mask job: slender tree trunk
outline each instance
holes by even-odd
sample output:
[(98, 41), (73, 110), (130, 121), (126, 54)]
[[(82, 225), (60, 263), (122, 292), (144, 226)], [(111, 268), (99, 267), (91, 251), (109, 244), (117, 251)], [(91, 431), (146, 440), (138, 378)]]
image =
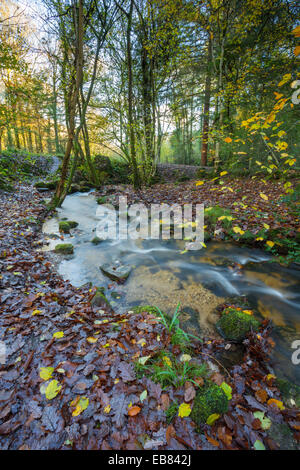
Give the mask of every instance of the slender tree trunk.
[(132, 60), (131, 40), (132, 20), (134, 2), (135, 1), (131, 0), (129, 12), (127, 18), (127, 61), (128, 83), (128, 115), (129, 131), (130, 149), (130, 153), (131, 161), (133, 169), (133, 178), (134, 188), (140, 188), (140, 177), (137, 165), (136, 154), (135, 134), (133, 118), (133, 83)]
[[(70, 85), (71, 86), (68, 107), (68, 139), (62, 164), (61, 177), (58, 183), (54, 197), (52, 202), (54, 206), (60, 206), (64, 200), (65, 194), (65, 186), (66, 182), (70, 157), (74, 142), (75, 130), (75, 118), (77, 101), (82, 80), (83, 70), (83, 0), (78, 0), (78, 9), (77, 6), (77, 2), (74, 6), (74, 16), (76, 36), (75, 53), (75, 82)], [(66, 43), (64, 47), (68, 47)]]
[(205, 86), (204, 104), (203, 115), (202, 139), (201, 160), (201, 166), (207, 166), (208, 148), (209, 126), (210, 99), (211, 91), (211, 72), (212, 50), (212, 45), (211, 36), (209, 32), (208, 44), (207, 59), (207, 68)]

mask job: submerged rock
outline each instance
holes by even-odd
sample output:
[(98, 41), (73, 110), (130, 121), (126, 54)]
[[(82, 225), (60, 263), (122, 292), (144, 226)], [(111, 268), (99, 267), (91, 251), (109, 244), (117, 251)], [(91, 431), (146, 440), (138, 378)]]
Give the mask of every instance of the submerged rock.
[(103, 241), (103, 240), (96, 236), (91, 240), (91, 244), (92, 243), (95, 245), (97, 245)]
[(109, 302), (104, 293), (104, 289), (103, 287), (99, 287), (96, 292), (94, 296), (91, 301), (91, 305), (94, 307), (101, 308), (105, 308), (112, 312), (113, 310)]
[(116, 262), (117, 263), (113, 264), (106, 263), (99, 267), (103, 273), (111, 279), (120, 283), (121, 283), (125, 282), (132, 270), (132, 267), (128, 265), (123, 265)]
[(73, 254), (73, 245), (69, 243), (65, 244), (59, 244), (55, 246), (55, 252), (61, 254)]
[(209, 416), (213, 414), (222, 414), (228, 411), (228, 399), (222, 388), (215, 384), (211, 384), (206, 386), (198, 391), (195, 398), (193, 408), (190, 416), (193, 421), (198, 425), (206, 423)]
[(289, 381), (282, 378), (276, 378), (276, 382), (275, 383), (281, 392), (282, 398), (286, 406), (290, 407), (291, 406), (296, 406), (299, 410), (300, 406), (300, 387), (293, 383)]
[(268, 432), (268, 437), (272, 439), (277, 445), (279, 450), (299, 450), (299, 447), (293, 437), (293, 434), (289, 427), (286, 423), (272, 423), (271, 427)]
[(246, 337), (248, 333), (252, 330), (257, 331), (261, 323), (253, 317), (254, 316), (243, 312), (244, 311), (234, 309), (229, 307), (223, 311), (221, 317), (217, 323), (216, 326), (217, 331), (227, 340), (238, 342), (242, 342)]

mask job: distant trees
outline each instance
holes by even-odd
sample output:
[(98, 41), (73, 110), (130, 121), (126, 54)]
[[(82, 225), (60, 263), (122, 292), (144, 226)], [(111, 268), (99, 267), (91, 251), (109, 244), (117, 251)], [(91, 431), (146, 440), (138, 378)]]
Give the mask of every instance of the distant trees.
[[(278, 86), (284, 74), (290, 74), (290, 79), (283, 88), (287, 99), (291, 83), (297, 79), (297, 38), (291, 33), (299, 19), (299, 12), (294, 0), (186, 0), (43, 0), (45, 28), (38, 32), (39, 43), (37, 48), (30, 20), (21, 14), (13, 20), (7, 18), (6, 9), (0, 9), (0, 64), (1, 86), (0, 113), (0, 148), (24, 148), (30, 151), (64, 153), (61, 177), (53, 203), (58, 204), (62, 202), (78, 166), (84, 167), (94, 185), (101, 185), (101, 179), (94, 169), (93, 154), (100, 149), (126, 161), (135, 187), (150, 182), (155, 172), (157, 162), (164, 160), (167, 154), (170, 160), (188, 164), (214, 165), (216, 170), (222, 166), (252, 170), (255, 155), (267, 149), (260, 137), (254, 148), (246, 148), (245, 129), (241, 124), (257, 113), (269, 114), (274, 106), (274, 93), (282, 93)], [(285, 115), (285, 131), (291, 128), (294, 154), (299, 150), (299, 128), (295, 124), (299, 118), (299, 109), (287, 100), (282, 111)], [(11, 18), (16, 11), (12, 0), (5, 0), (12, 10)], [(37, 49), (42, 59), (36, 65)]]

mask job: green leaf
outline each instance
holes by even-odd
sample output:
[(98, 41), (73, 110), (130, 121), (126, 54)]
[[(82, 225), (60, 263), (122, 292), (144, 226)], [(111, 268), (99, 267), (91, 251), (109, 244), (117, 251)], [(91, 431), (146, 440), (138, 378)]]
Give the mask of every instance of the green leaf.
[(260, 440), (256, 440), (254, 444), (254, 449), (257, 450), (266, 450), (264, 445)]
[(260, 420), (262, 429), (266, 430), (270, 428), (272, 423), (270, 419), (266, 417), (265, 418), (264, 412), (258, 411), (257, 411), (253, 413), (255, 418)]
[(52, 380), (48, 385), (45, 391), (46, 397), (46, 398), (50, 400), (56, 397), (61, 389), (62, 387), (57, 380)]
[(220, 414), (214, 413), (215, 414), (211, 414), (207, 419), (206, 424), (211, 425), (220, 417)]
[(223, 390), (226, 395), (229, 401), (230, 400), (232, 399), (232, 390), (231, 386), (224, 382), (221, 385), (222, 390)]
[(143, 402), (147, 397), (147, 390), (144, 390), (140, 395), (140, 401)]
[(53, 374), (54, 368), (52, 367), (41, 367), (40, 370), (40, 376), (43, 380), (47, 381), (48, 380), (52, 377), (52, 372)]

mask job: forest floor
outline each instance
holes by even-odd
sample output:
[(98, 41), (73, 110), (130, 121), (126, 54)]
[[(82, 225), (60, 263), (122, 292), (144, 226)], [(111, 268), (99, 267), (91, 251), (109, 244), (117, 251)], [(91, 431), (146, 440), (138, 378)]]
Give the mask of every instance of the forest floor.
[[(263, 322), (259, 334), (252, 332), (244, 343), (244, 358), (241, 365), (235, 365), (231, 370), (208, 368), (209, 380), (220, 386), (225, 382), (229, 387), (228, 411), (211, 425), (205, 423), (198, 428), (189, 416), (179, 416), (178, 405), (185, 405), (182, 410), (191, 410), (196, 394), (206, 379), (200, 376), (179, 385), (170, 384), (164, 388), (147, 375), (140, 375), (132, 363), (144, 364), (148, 357), (160, 356), (162, 364), (172, 357), (171, 369), (182, 366), (182, 348), (171, 343), (171, 335), (155, 315), (146, 312), (117, 315), (90, 305), (96, 289), (76, 288), (65, 281), (55, 272), (46, 254), (39, 250), (43, 242), (41, 226), (46, 210), (40, 194), (29, 185), (18, 185), (13, 194), (0, 193), (0, 338), (6, 346), (6, 361), (0, 368), (0, 449), (210, 449), (297, 448), (300, 437), (300, 415), (298, 409), (285, 407), (268, 363), (268, 355), (273, 342), (270, 336), (270, 324)], [(214, 182), (206, 182), (198, 187), (194, 182), (175, 185), (158, 185), (144, 191), (134, 192), (126, 189), (129, 201), (160, 202), (199, 201), (208, 204), (221, 203), (222, 197), (232, 206), (241, 187), (241, 181), (231, 181), (230, 186), (234, 192), (219, 188), (214, 192)], [(265, 222), (276, 228), (276, 214), (279, 210), (287, 221), (289, 231), (296, 232), (297, 227), (294, 220), (278, 201), (283, 190), (279, 183), (272, 185), (250, 180), (242, 195), (247, 195), (249, 207), (248, 215), (236, 221), (241, 229), (256, 221), (252, 214), (260, 210), (268, 215)], [(219, 364), (215, 359), (218, 352), (229, 349), (229, 343), (221, 339), (204, 338), (202, 343), (198, 341), (189, 345), (188, 353), (192, 361)], [(262, 192), (268, 199), (260, 197)]]

